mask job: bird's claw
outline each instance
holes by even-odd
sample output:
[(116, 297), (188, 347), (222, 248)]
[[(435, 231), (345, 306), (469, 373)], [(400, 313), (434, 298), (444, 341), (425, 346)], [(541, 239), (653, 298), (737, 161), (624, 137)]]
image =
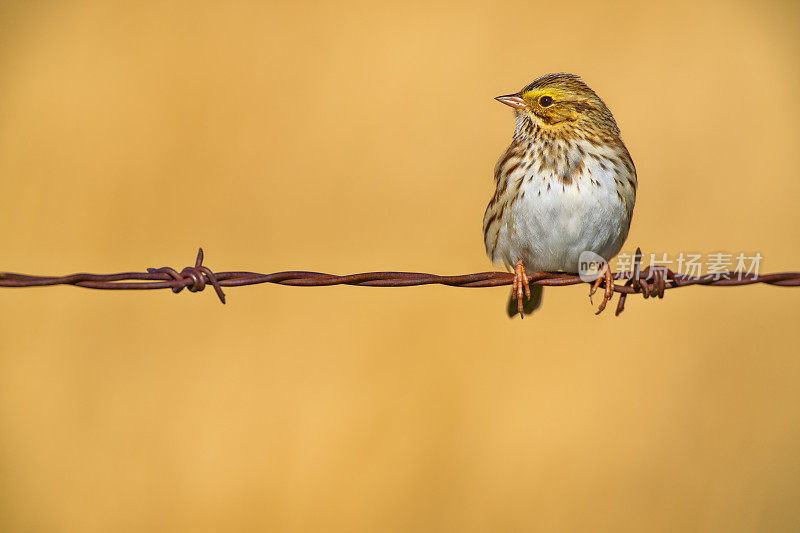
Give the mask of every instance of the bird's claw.
[(530, 299), (531, 295), (529, 283), (525, 268), (521, 260), (516, 263), (514, 270), (514, 278), (512, 286), (512, 298), (517, 299), (517, 308), (521, 318), (524, 318), (524, 308), (523, 293), (526, 298)]
[(601, 270), (598, 274), (598, 276), (594, 281), (590, 290), (590, 302), (592, 302), (592, 297), (604, 281), (605, 283), (605, 289), (603, 294), (603, 298), (596, 313), (597, 316), (604, 311), (608, 302), (612, 298), (614, 291), (614, 280), (608, 263), (603, 263)]

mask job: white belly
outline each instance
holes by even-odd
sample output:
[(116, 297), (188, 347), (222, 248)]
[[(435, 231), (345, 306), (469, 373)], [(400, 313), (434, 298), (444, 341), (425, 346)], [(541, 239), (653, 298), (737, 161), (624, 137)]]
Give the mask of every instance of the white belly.
[(530, 169), (514, 179), (520, 179), (520, 193), (524, 191), (524, 196), (516, 198), (498, 231), (495, 260), (502, 260), (509, 269), (520, 259), (529, 271), (556, 271), (577, 272), (580, 253), (587, 251), (594, 252), (608, 261), (619, 252), (627, 237), (636, 192), (618, 168), (604, 168), (592, 161), (579, 176), (573, 176), (572, 183), (566, 184), (551, 174), (543, 178)]

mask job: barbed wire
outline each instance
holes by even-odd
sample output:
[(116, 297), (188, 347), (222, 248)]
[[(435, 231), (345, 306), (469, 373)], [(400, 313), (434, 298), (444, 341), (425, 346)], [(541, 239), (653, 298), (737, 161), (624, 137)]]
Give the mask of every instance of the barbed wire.
[[(192, 292), (200, 292), (210, 283), (223, 305), (226, 301), (222, 287), (233, 287), (269, 283), (294, 286), (316, 286), (349, 285), (377, 287), (403, 287), (433, 284), (475, 288), (511, 285), (514, 278), (513, 273), (492, 271), (461, 275), (445, 276), (414, 272), (368, 272), (340, 276), (326, 273), (302, 271), (288, 271), (265, 274), (245, 271), (215, 272), (203, 265), (204, 253), (200, 247), (194, 266), (186, 267), (179, 272), (170, 267), (148, 268), (146, 272), (126, 272), (110, 274), (77, 273), (64, 276), (40, 276), (0, 271), (0, 287), (35, 287), (65, 285), (104, 290), (145, 290), (170, 289), (177, 294), (185, 288)], [(663, 298), (665, 290), (695, 285), (718, 286), (741, 286), (759, 283), (788, 287), (800, 287), (800, 272), (785, 272), (759, 275), (737, 271), (720, 272), (697, 277), (674, 273), (670, 269), (641, 267), (642, 250), (637, 249), (633, 262), (633, 270), (613, 273), (614, 280), (626, 280), (624, 284), (613, 283), (613, 290), (620, 294), (616, 315), (623, 311), (627, 295), (641, 293), (644, 298), (654, 297)], [(564, 286), (589, 283), (578, 275), (559, 272), (535, 272), (528, 275), (530, 283), (545, 286)], [(599, 285), (605, 287), (604, 281)]]

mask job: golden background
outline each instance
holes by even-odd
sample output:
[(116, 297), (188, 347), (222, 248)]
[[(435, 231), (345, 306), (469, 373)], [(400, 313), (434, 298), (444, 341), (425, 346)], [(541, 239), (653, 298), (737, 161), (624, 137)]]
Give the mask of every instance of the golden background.
[[(682, 289), (657, 302), (632, 296), (622, 317), (594, 316), (583, 286), (547, 290), (543, 310), (528, 321), (508, 320), (504, 311), (509, 288), (471, 290), (436, 286), (396, 289), (259, 286), (227, 289), (228, 305), (205, 293), (91, 291), (72, 287), (0, 289), (0, 530), (9, 532), (202, 531), (798, 531), (800, 524), (800, 403), (796, 290), (766, 286)], [(492, 168), (514, 131), (512, 112), (491, 98), (517, 90), (542, 73), (579, 72), (613, 110), (639, 171), (640, 189), (627, 252), (761, 252), (763, 272), (799, 268), (800, 10), (797, 2), (638, 3), (508, 2), (88, 3), (4, 2), (0, 13), (0, 270), (44, 274), (125, 271), (192, 264), (199, 244), (213, 270), (421, 271), (451, 274), (490, 270), (480, 234), (483, 211), (493, 191)]]

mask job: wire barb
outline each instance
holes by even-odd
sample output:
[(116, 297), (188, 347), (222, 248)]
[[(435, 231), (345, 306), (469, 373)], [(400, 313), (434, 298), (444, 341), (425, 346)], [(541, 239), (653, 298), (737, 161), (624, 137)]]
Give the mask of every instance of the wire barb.
[(199, 292), (204, 290), (207, 278), (215, 289), (216, 293), (222, 304), (226, 303), (225, 295), (215, 275), (209, 268), (202, 265), (204, 256), (203, 249), (199, 248), (194, 267), (186, 267), (179, 273), (171, 267), (152, 268), (148, 268), (147, 272), (152, 274), (159, 273), (164, 273), (178, 281), (185, 279), (192, 281), (191, 285), (177, 285), (170, 287), (174, 293), (178, 293), (188, 286), (189, 292)]
[[(324, 273), (301, 271), (290, 271), (265, 274), (245, 271), (215, 272), (203, 264), (204, 254), (200, 247), (194, 266), (186, 267), (179, 272), (170, 267), (148, 268), (146, 272), (126, 272), (110, 274), (79, 273), (63, 276), (42, 276), (5, 272), (0, 272), (0, 287), (26, 287), (68, 285), (104, 290), (150, 290), (170, 288), (176, 294), (187, 288), (191, 292), (201, 292), (208, 283), (212, 285), (220, 301), (224, 304), (226, 300), (222, 287), (232, 287), (269, 283), (294, 286), (315, 286), (350, 285), (380, 287), (401, 287), (434, 284), (475, 288), (511, 285), (515, 275), (505, 272), (482, 272), (462, 275), (446, 276), (414, 272), (368, 272), (340, 276)], [(663, 298), (666, 290), (695, 285), (720, 286), (739, 286), (760, 283), (786, 287), (800, 287), (800, 272), (787, 272), (758, 275), (740, 272), (721, 272), (698, 277), (677, 274), (668, 269), (641, 266), (642, 252), (637, 248), (631, 272), (618, 272), (611, 275), (616, 280), (627, 280), (623, 283), (614, 283), (613, 291), (620, 294), (615, 313), (616, 317), (624, 310), (627, 295), (641, 293), (644, 298)], [(542, 272), (529, 275), (529, 283), (545, 286), (563, 286), (587, 283), (577, 275), (560, 272)]]

